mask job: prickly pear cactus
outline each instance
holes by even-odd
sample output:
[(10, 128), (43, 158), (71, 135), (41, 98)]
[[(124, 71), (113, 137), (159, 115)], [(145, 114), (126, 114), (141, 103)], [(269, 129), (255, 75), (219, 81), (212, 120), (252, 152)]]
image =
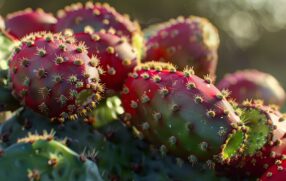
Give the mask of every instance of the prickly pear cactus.
[(286, 126), (285, 115), (281, 114), (277, 109), (278, 108), (263, 105), (261, 101), (246, 101), (240, 106), (241, 112), (241, 119), (246, 128), (248, 137), (245, 145), (241, 149), (241, 157), (237, 160), (230, 162), (228, 167), (222, 166), (225, 173), (229, 173), (233, 175), (237, 174), (238, 176), (241, 175), (254, 176), (258, 177), (264, 173), (268, 167), (286, 158), (286, 137), (285, 139), (286, 132), (285, 128)]
[(259, 99), (263, 100), (265, 104), (275, 104), (281, 106), (285, 103), (286, 96), (285, 91), (282, 86), (275, 77), (270, 74), (256, 70), (242, 70), (229, 74), (227, 74), (217, 85), (220, 90), (226, 89), (230, 91), (230, 98), (234, 99), (240, 103), (247, 99)]
[(95, 58), (89, 58), (84, 44), (76, 43), (72, 37), (66, 37), (59, 34), (55, 34), (43, 32), (33, 34), (21, 40), (21, 46), (16, 48), (9, 65), (13, 92), (14, 96), (24, 105), (54, 120), (62, 122), (69, 119), (74, 120), (80, 115), (85, 116), (88, 111), (94, 109), (101, 96), (103, 89), (100, 83), (99, 74), (97, 67), (98, 60)]
[[(271, 75), (256, 71), (242, 71), (229, 75), (218, 84), (218, 88), (214, 86), (220, 41), (217, 29), (211, 22), (204, 18), (195, 16), (181, 17), (147, 27), (143, 35), (140, 25), (116, 10), (106, 3), (94, 3), (90, 1), (84, 4), (80, 3), (72, 4), (58, 11), (57, 18), (41, 9), (28, 9), (8, 14), (5, 19), (0, 18), (0, 122), (0, 149), (0, 180), (15, 181), (175, 181), (253, 181), (258, 178), (271, 181), (283, 180), (286, 155), (286, 116), (278, 110), (286, 98), (284, 89)], [(266, 105), (260, 100), (253, 101), (254, 97), (263, 99)], [(14, 113), (7, 120), (7, 111)]]
[(84, 42), (88, 49), (87, 50), (90, 57), (95, 56), (99, 59), (99, 63), (105, 73), (100, 77), (102, 82), (105, 86), (107, 94), (112, 94), (108, 92), (113, 92), (118, 94), (122, 89), (125, 80), (130, 72), (132, 72), (135, 66), (141, 62), (138, 58), (137, 51), (123, 38), (110, 33), (101, 32), (95, 33), (97, 32), (88, 32), (86, 33), (78, 33), (74, 35), (77, 41)]
[[(97, 168), (96, 164), (89, 160), (83, 157), (81, 157), (61, 143), (53, 140), (52, 135), (31, 135), (28, 137), (21, 139), (17, 143), (6, 149), (2, 151), (0, 159), (0, 178), (4, 180), (17, 181), (21, 180), (26, 181), (34, 181), (38, 180), (45, 181), (51, 181), (53, 180), (64, 181), (68, 180), (73, 181), (102, 181)], [(16, 173), (10, 171), (18, 171)]]
[(199, 77), (202, 77), (208, 74), (214, 79), (217, 65), (217, 61), (218, 57), (217, 52), (219, 45), (219, 36), (216, 28), (206, 19), (199, 17), (192, 16), (190, 17), (178, 17), (177, 19), (173, 19), (168, 22), (161, 23), (151, 29), (151, 34), (149, 31), (149, 37), (146, 41), (146, 52), (145, 56), (144, 61), (153, 61), (151, 60), (166, 62), (170, 62), (178, 66), (179, 70), (183, 70), (187, 66), (193, 66), (194, 69)]
[(44, 134), (53, 131), (54, 135), (57, 139), (64, 139), (67, 146), (97, 163), (100, 174), (105, 180), (131, 180), (146, 181), (152, 178), (157, 179), (174, 180), (188, 180), (192, 179), (198, 180), (203, 178), (211, 180), (226, 180), (226, 178), (216, 176), (214, 170), (210, 170), (206, 165), (201, 165), (195, 159), (190, 163), (177, 158), (171, 157), (166, 155), (162, 157), (159, 151), (152, 149), (150, 152), (149, 144), (143, 141), (137, 139), (131, 134), (130, 130), (125, 127), (118, 121), (108, 123), (96, 130), (91, 125), (85, 124), (81, 120), (71, 122), (67, 122), (63, 125), (47, 122), (46, 118), (29, 110), (22, 110), (11, 119), (5, 122), (2, 126), (0, 133), (2, 142), (1, 147), (6, 148), (15, 143), (20, 139), (34, 133)]
[[(83, 120), (70, 121), (63, 124), (49, 122), (49, 120), (41, 115), (27, 109), (19, 110), (14, 117), (4, 123), (1, 127), (1, 133), (2, 147), (5, 148), (15, 143), (20, 139), (29, 135), (37, 133), (42, 134), (53, 131), (56, 138), (61, 140), (65, 140), (67, 146), (78, 153), (83, 154), (97, 163), (100, 173), (105, 180), (113, 178), (116, 175), (121, 175), (125, 171), (125, 177), (132, 178), (130, 164), (131, 155), (126, 154), (125, 149), (128, 149), (116, 145), (108, 141), (107, 135), (101, 133), (89, 124), (85, 124)], [(137, 153), (136, 157), (141, 157), (141, 151)], [(118, 128), (124, 129), (124, 127), (120, 127)], [(122, 123), (116, 122), (120, 125)]]
[(260, 181), (281, 181), (285, 179), (286, 175), (286, 160), (279, 160), (279, 161), (268, 168), (265, 172), (261, 177), (259, 180)]
[(119, 147), (118, 154), (115, 158), (125, 158), (124, 167), (127, 170), (121, 170), (118, 175), (113, 175), (113, 178), (120, 180), (130, 180), (143, 181), (154, 180), (159, 181), (163, 180), (170, 181), (176, 180), (180, 181), (191, 180), (197, 181), (202, 180), (230, 180), (225, 177), (221, 177), (216, 175), (214, 170), (210, 169), (208, 164), (200, 164), (198, 160), (191, 162), (167, 155), (161, 155), (161, 151), (151, 146), (145, 141), (136, 139), (131, 132), (132, 130), (126, 128), (117, 122), (115, 122), (102, 127), (99, 131), (106, 136), (109, 141), (115, 144)]
[(135, 127), (138, 131), (138, 135), (144, 137), (150, 142), (160, 146), (162, 154), (172, 153), (185, 159), (194, 160), (200, 160), (208, 162), (211, 168), (213, 164), (211, 160), (215, 157), (222, 162), (231, 159), (239, 154), (239, 148), (243, 145), (246, 138), (244, 129), (239, 126), (240, 122), (239, 117), (235, 115), (234, 111), (226, 100), (225, 95), (212, 85), (208, 77), (204, 80), (194, 75), (193, 69), (187, 69), (183, 72), (176, 71), (175, 67), (162, 63), (148, 63), (137, 67), (134, 73), (127, 79), (122, 95), (123, 106), (126, 112), (124, 119), (125, 124)]
[(61, 10), (58, 11), (58, 22), (56, 25), (55, 30), (58, 32), (63, 32), (66, 30), (71, 30), (76, 33), (84, 32), (85, 28), (92, 29), (97, 32), (101, 30), (105, 30), (113, 33), (118, 36), (127, 38), (128, 41), (137, 49), (139, 53), (139, 58), (141, 54), (139, 50), (143, 50), (143, 39), (140, 26), (137, 22), (132, 22), (127, 15), (123, 15), (119, 13), (112, 7), (106, 3), (100, 4), (102, 3), (96, 3), (88, 2), (84, 4), (79, 3), (70, 5)]
[(47, 31), (52, 32), (54, 31), (54, 27), (57, 21), (57, 20), (52, 14), (44, 12), (44, 10), (43, 9), (39, 9), (33, 10), (29, 8), (26, 9), (21, 11), (14, 12), (10, 14), (8, 14), (5, 20), (5, 23), (7, 31), (13, 36), (18, 39), (20, 39), (29, 34), (32, 33), (43, 31)]

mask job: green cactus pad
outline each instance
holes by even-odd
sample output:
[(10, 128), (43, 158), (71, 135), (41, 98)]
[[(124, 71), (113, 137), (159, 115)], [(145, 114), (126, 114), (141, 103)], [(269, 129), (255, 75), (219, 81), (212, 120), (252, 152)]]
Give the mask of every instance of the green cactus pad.
[(2, 30), (0, 30), (0, 70), (7, 70), (8, 68), (8, 59), (10, 56), (12, 52), (13, 47), (15, 46), (15, 42)]
[[(14, 110), (19, 107), (19, 103), (14, 98), (11, 94), (11, 90), (8, 87), (8, 60), (12, 53), (12, 50), (17, 43), (17, 42), (12, 39), (7, 33), (2, 30), (0, 30), (0, 112), (4, 112), (5, 113), (0, 113), (0, 122), (1, 122), (6, 119), (10, 115), (9, 110)], [(8, 111), (6, 112), (3, 111)]]
[(88, 114), (89, 118), (92, 122), (92, 124), (93, 126), (98, 128), (103, 126), (115, 120), (118, 120), (120, 114), (121, 115), (122, 115), (124, 111), (121, 105), (121, 100), (116, 96), (112, 97), (108, 97), (105, 101), (101, 101), (97, 107), (96, 110), (93, 111)]
[[(0, 159), (0, 178), (5, 180), (16, 181), (34, 181), (38, 180), (45, 181), (53, 181), (51, 180), (64, 181), (68, 180), (71, 181), (101, 181), (96, 165), (92, 161), (80, 159), (80, 156), (62, 144), (56, 141), (43, 140), (39, 140), (33, 140), (32, 143), (26, 143), (24, 142), (18, 143), (4, 150), (4, 152)], [(10, 172), (14, 170), (15, 172)]]
[(245, 140), (245, 136), (243, 132), (241, 130), (239, 131), (234, 132), (236, 133), (231, 134), (229, 138), (227, 140), (225, 144), (224, 148), (222, 152), (222, 156), (223, 160), (229, 159), (238, 154), (238, 151), (241, 146)]
[(192, 180), (196, 181), (201, 179), (208, 180), (228, 180), (216, 176), (214, 170), (210, 170), (208, 165), (202, 165), (195, 159), (190, 162), (179, 162), (182, 161), (170, 156), (164, 156), (163, 158), (158, 150), (149, 151), (149, 145), (143, 141), (136, 139), (129, 130), (118, 121), (114, 121), (109, 123), (105, 123), (105, 126), (101, 126), (98, 130), (80, 120), (65, 123), (64, 125), (54, 124), (42, 119), (48, 119), (27, 109), (23, 109), (11, 119), (5, 122), (2, 126), (0, 133), (2, 140), (2, 145), (4, 148), (16, 142), (30, 133), (34, 133), (38, 132), (40, 134), (54, 130), (56, 139), (65, 139), (68, 146), (78, 153), (82, 153), (97, 163), (100, 174), (104, 180), (110, 180), (114, 179), (143, 181), (154, 180), (162, 180), (166, 181), (177, 180)]
[(248, 140), (245, 146), (245, 150), (243, 154), (251, 156), (255, 154), (257, 150), (261, 149), (267, 142), (268, 141), (268, 137), (272, 130), (271, 129), (268, 123), (267, 124), (268, 119), (265, 114), (261, 114), (261, 112), (257, 109), (251, 109), (251, 108), (243, 111), (241, 118), (244, 123), (248, 128)]
[[(130, 178), (134, 177), (132, 173), (131, 164), (130, 162), (132, 157), (136, 158), (140, 157), (141, 152), (135, 152), (137, 155), (126, 154), (126, 148), (117, 146), (106, 139), (111, 135), (106, 134), (102, 134), (91, 125), (87, 124), (82, 120), (71, 121), (63, 124), (53, 123), (49, 122), (46, 118), (26, 108), (17, 112), (14, 117), (7, 121), (2, 125), (0, 133), (3, 147), (7, 147), (15, 143), (19, 139), (28, 136), (29, 133), (37, 133), (42, 134), (45, 132), (49, 132), (53, 130), (56, 138), (65, 140), (69, 148), (80, 154), (82, 153), (97, 163), (100, 173), (105, 180), (109, 180), (111, 178), (120, 174), (123, 178), (127, 177)], [(120, 129), (124, 129), (125, 128), (121, 125)], [(120, 125), (120, 121), (115, 123)], [(102, 123), (106, 122), (98, 120)], [(121, 138), (125, 140), (125, 137)]]

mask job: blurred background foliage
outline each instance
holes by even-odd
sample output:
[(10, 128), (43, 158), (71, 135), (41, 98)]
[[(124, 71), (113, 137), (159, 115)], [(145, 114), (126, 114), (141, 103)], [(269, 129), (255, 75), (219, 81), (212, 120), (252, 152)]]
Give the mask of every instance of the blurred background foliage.
[[(181, 15), (185, 16), (194, 15), (206, 17), (219, 29), (221, 40), (221, 44), (219, 52), (220, 56), (218, 70), (218, 78), (220, 79), (224, 74), (232, 72), (238, 69), (253, 68), (270, 73), (277, 77), (286, 89), (286, 48), (285, 44), (286, 40), (286, 0), (107, 0), (97, 2), (106, 2), (115, 7), (119, 12), (128, 14), (134, 19), (140, 22), (143, 28), (155, 23), (161, 22)], [(49, 12), (56, 13), (57, 10), (69, 4), (79, 2), (75, 0), (0, 0), (1, 15), (5, 17), (8, 13), (29, 7), (36, 8), (40, 7)]]

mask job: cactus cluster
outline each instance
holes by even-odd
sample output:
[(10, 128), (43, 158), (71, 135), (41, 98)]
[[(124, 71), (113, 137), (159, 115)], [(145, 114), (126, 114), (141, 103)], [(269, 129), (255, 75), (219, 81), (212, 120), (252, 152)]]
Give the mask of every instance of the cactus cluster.
[(239, 71), (224, 78), (215, 86), (216, 69), (218, 58), (219, 38), (217, 29), (205, 18), (194, 16), (177, 18), (151, 26), (142, 32), (139, 23), (131, 21), (128, 16), (121, 14), (108, 4), (88, 2), (84, 4), (79, 3), (70, 5), (59, 11), (57, 17), (40, 9), (28, 9), (9, 14), (4, 19), (0, 19), (0, 180), (50, 181), (54, 180), (87, 181), (190, 181), (265, 180), (274, 181), (283, 179), (285, 174), (286, 144), (286, 116), (279, 111), (285, 100), (285, 93), (281, 85), (272, 75), (254, 70)]

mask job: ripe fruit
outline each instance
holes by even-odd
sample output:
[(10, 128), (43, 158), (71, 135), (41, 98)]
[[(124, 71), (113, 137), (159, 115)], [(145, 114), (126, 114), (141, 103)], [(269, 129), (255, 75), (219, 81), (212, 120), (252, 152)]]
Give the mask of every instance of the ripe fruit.
[(99, 59), (100, 63), (99, 63), (105, 73), (100, 77), (102, 82), (104, 84), (108, 91), (119, 93), (121, 91), (123, 84), (129, 73), (133, 71), (134, 67), (140, 62), (137, 58), (137, 53), (128, 42), (124, 40), (124, 39), (110, 33), (98, 32), (100, 33), (79, 33), (75, 34), (75, 38), (80, 42), (84, 42), (87, 46), (88, 54), (90, 57), (95, 56)]
[(230, 97), (241, 103), (242, 102), (247, 99), (261, 99), (267, 104), (272, 104), (283, 105), (286, 97), (285, 92), (283, 88), (280, 84), (272, 75), (262, 72), (255, 70), (241, 70), (243, 71), (238, 71), (234, 73), (226, 75), (218, 84), (218, 88), (221, 90), (223, 89), (227, 89), (231, 92)]
[(245, 102), (243, 108), (242, 106), (243, 112), (241, 118), (245, 125), (248, 129), (248, 139), (245, 150), (243, 152), (244, 159), (241, 162), (239, 166), (244, 166), (246, 170), (250, 172), (253, 175), (257, 174), (258, 175), (262, 174), (264, 170), (286, 154), (286, 137), (285, 139), (286, 131), (286, 125), (285, 116), (283, 115), (277, 110), (271, 107), (268, 107), (258, 103)]
[(281, 160), (278, 160), (269, 168), (267, 170), (258, 181), (284, 181), (286, 177), (286, 162), (285, 158)]
[(41, 9), (34, 10), (30, 9), (26, 9), (24, 10), (12, 13), (7, 15), (5, 22), (6, 28), (9, 33), (16, 38), (20, 39), (21, 38), (31, 33), (42, 31), (53, 31), (54, 29), (54, 25), (56, 24), (57, 20), (53, 15), (45, 12)]
[(237, 156), (239, 149), (245, 140), (245, 136), (243, 128), (239, 126), (240, 120), (235, 114), (231, 106), (224, 98), (225, 95), (212, 85), (210, 79), (204, 80), (194, 75), (193, 69), (187, 69), (183, 72), (176, 71), (174, 67), (165, 63), (157, 63), (151, 62), (137, 67), (135, 72), (128, 78), (123, 89), (122, 98), (123, 106), (126, 112), (124, 120), (125, 124), (136, 127), (138, 134), (145, 137), (149, 141), (154, 144), (159, 145), (163, 154), (170, 152), (176, 155), (192, 161), (197, 160), (207, 161), (212, 168), (213, 164), (211, 160), (215, 157), (219, 160), (227, 160)]
[(94, 108), (96, 103), (100, 98), (100, 93), (103, 89), (99, 83), (99, 75), (96, 67), (98, 60), (94, 58), (90, 59), (83, 44), (76, 44), (71, 37), (67, 38), (59, 34), (54, 34), (42, 32), (30, 36), (22, 40), (22, 45), (16, 48), (15, 52), (10, 62), (11, 78), (13, 93), (25, 106), (29, 107), (35, 111), (45, 115), (53, 120), (56, 119), (60, 121), (64, 121), (64, 119), (75, 119), (79, 115), (86, 115), (86, 112)]
[(217, 50), (219, 46), (219, 37), (216, 29), (208, 20), (198, 17), (192, 16), (187, 18), (179, 17), (175, 20), (171, 20), (167, 22), (157, 25), (159, 27), (153, 27), (154, 32), (146, 41), (146, 57), (143, 59), (146, 61), (151, 61), (151, 60), (167, 62), (168, 61), (177, 65), (180, 70), (187, 66), (193, 67), (196, 73), (200, 77), (209, 74), (213, 78), (215, 78), (215, 74), (217, 63)]
[(286, 137), (285, 139), (286, 131), (286, 123), (285, 116), (283, 115), (275, 108), (263, 105), (260, 101), (246, 101), (240, 106), (241, 112), (241, 119), (246, 128), (247, 132), (247, 140), (244, 146), (240, 149), (242, 150), (241, 157), (237, 160), (233, 162), (230, 162), (230, 169), (233, 174), (238, 174), (242, 175), (244, 174), (254, 176), (259, 176), (265, 172), (268, 167), (274, 164), (281, 159), (286, 157)]
[(139, 50), (141, 50), (143, 45), (143, 39), (141, 35), (141, 30), (139, 24), (136, 22), (132, 22), (127, 15), (123, 15), (119, 13), (112, 7), (106, 3), (102, 3), (104, 4), (88, 2), (84, 5), (79, 3), (68, 6), (58, 12), (58, 22), (55, 28), (57, 32), (63, 32), (68, 29), (76, 33), (84, 32), (85, 28), (93, 29), (96, 32), (103, 30), (112, 32), (116, 35), (122, 37), (126, 37), (132, 45), (133, 45)]
[(59, 142), (54, 140), (52, 135), (47, 134), (45, 135), (30, 135), (29, 137), (18, 140), (18, 143), (11, 146), (6, 149), (1, 151), (0, 164), (0, 176), (1, 180), (15, 181), (23, 180), (38, 181), (36, 180), (47, 181), (53, 180), (64, 181), (68, 180), (73, 181), (103, 181), (99, 174), (96, 164), (89, 160), (82, 158), (77, 154)]

